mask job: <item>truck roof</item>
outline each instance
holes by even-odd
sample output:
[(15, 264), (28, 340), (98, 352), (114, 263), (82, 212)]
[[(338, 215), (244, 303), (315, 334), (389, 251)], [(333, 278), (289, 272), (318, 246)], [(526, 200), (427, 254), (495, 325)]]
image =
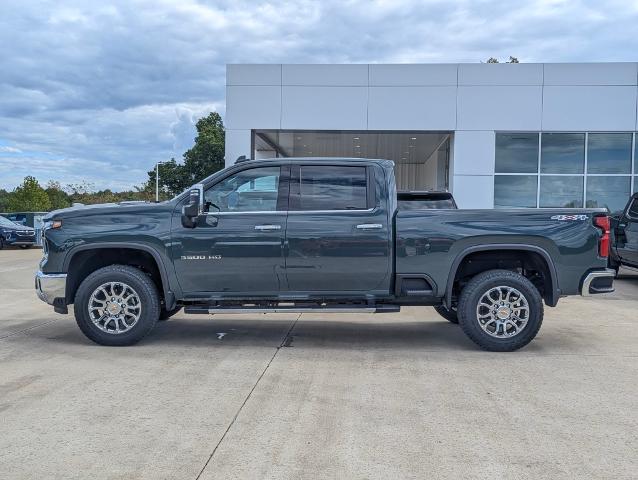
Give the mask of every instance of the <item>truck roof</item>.
[(308, 164), (329, 164), (342, 163), (346, 164), (355, 162), (374, 163), (386, 166), (394, 166), (394, 162), (386, 159), (376, 159), (352, 157), (284, 157), (261, 159), (251, 159), (240, 157), (236, 160), (235, 165), (245, 163), (258, 163), (272, 162)]

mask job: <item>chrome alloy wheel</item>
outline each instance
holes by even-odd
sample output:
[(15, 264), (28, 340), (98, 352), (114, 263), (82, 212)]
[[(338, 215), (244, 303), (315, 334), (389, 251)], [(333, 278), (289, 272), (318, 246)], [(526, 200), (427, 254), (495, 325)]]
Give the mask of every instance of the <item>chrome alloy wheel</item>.
[(133, 328), (140, 318), (141, 312), (141, 302), (137, 293), (133, 288), (126, 284), (121, 282), (109, 282), (101, 285), (95, 289), (90, 298), (88, 304), (88, 308), (89, 316), (94, 325), (104, 332), (112, 334), (121, 334), (126, 332)]
[(523, 294), (518, 290), (514, 288), (506, 286), (498, 286), (490, 289), (482, 295), (477, 306), (476, 312), (478, 321), (480, 326), (484, 332), (493, 337), (500, 338), (510, 338), (515, 336), (523, 330), (528, 322), (529, 318), (529, 305), (527, 300)]

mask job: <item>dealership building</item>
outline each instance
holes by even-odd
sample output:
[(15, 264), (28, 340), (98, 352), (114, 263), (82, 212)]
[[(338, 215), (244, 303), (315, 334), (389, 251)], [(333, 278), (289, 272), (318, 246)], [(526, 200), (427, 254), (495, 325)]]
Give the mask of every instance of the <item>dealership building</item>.
[(449, 189), (461, 208), (552, 207), (607, 207), (614, 211), (623, 207), (630, 193), (638, 191), (638, 63), (598, 63), (552, 64), (342, 64), (338, 65), (250, 64), (228, 65), (226, 83), (226, 161), (229, 166), (241, 155), (251, 158), (293, 157), (337, 157), (393, 159), (399, 190)]

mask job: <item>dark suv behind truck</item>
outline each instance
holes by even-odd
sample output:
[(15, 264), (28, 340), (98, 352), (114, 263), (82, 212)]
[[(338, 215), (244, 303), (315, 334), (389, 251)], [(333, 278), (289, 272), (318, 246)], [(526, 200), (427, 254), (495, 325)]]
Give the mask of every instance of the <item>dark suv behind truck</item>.
[(622, 212), (611, 217), (612, 232), (613, 236), (611, 247), (610, 265), (616, 270), (622, 265), (633, 268), (638, 269), (638, 193), (636, 193), (630, 199)]
[(36, 242), (35, 231), (33, 228), (15, 223), (5, 217), (0, 216), (0, 250), (6, 245), (13, 245), (18, 246), (24, 249), (32, 247)]
[(91, 340), (104, 345), (131, 345), (146, 335), (158, 321), (183, 308), (186, 313), (222, 314), (268, 312), (397, 312), (402, 305), (431, 305), (458, 323), (473, 341), (487, 350), (508, 351), (523, 347), (537, 335), (543, 319), (543, 305), (556, 306), (561, 296), (612, 292), (614, 272), (607, 268), (609, 220), (604, 209), (464, 210), (450, 208), (449, 199), (442, 198), (444, 209), (399, 208), (402, 201), (419, 202), (408, 194), (397, 195), (392, 162), (384, 160), (287, 158), (241, 162), (217, 173), (172, 200), (161, 203), (115, 204), (59, 210), (46, 217), (44, 256), (35, 280), (38, 296), (63, 314), (72, 303), (78, 325)]

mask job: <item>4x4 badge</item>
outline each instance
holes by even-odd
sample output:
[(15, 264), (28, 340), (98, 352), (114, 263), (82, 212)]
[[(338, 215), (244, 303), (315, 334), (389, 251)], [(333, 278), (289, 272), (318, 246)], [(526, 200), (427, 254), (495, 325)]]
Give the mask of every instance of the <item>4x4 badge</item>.
[(553, 220), (564, 221), (583, 221), (588, 219), (588, 215), (564, 215), (560, 214), (562, 215), (555, 215), (549, 218)]

